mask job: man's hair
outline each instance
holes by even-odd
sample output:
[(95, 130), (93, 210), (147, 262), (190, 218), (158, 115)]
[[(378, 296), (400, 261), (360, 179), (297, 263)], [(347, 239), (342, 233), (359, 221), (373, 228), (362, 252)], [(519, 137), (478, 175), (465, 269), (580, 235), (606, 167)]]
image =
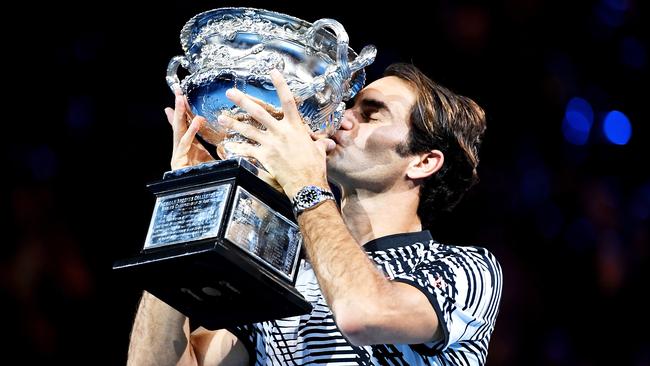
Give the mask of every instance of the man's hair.
[(383, 76), (395, 76), (407, 82), (416, 92), (416, 100), (410, 111), (409, 126), (409, 134), (406, 141), (397, 146), (397, 151), (402, 157), (438, 149), (444, 153), (444, 162), (442, 168), (424, 181), (420, 189), (420, 199), (417, 212), (424, 227), (428, 227), (440, 214), (451, 211), (471, 187), (478, 182), (477, 166), (479, 162), (478, 151), (486, 125), (484, 111), (471, 99), (456, 94), (434, 82), (413, 65), (401, 63), (389, 65)]

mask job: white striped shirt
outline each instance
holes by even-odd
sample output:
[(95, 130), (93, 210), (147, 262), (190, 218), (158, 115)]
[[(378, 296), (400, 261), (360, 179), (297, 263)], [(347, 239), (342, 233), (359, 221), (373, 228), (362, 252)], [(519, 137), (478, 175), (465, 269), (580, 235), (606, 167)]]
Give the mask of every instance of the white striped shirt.
[(369, 256), (390, 279), (410, 284), (423, 292), (431, 303), (438, 317), (443, 336), (442, 340), (418, 345), (398, 344), (388, 344), (364, 346), (355, 346), (349, 343), (339, 330), (320, 290), (315, 273), (309, 263), (302, 261), (295, 288), (313, 305), (313, 310), (307, 314), (230, 329), (248, 348), (252, 365), (297, 365), (320, 364), (353, 365), (482, 365), (486, 361), (489, 340), (495, 325), (501, 295), (502, 275), (500, 266), (492, 254), (483, 248), (443, 245), (434, 241), (427, 230), (415, 233), (396, 234), (376, 239), (363, 246)]

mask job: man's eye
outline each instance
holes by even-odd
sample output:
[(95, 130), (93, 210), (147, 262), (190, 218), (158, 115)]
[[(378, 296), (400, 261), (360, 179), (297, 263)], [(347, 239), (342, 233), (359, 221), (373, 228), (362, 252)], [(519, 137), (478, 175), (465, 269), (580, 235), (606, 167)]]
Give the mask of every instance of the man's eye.
[(363, 111), (362, 110), (360, 114), (362, 118), (362, 119), (366, 121), (372, 121), (376, 120), (376, 118), (372, 118), (373, 112)]

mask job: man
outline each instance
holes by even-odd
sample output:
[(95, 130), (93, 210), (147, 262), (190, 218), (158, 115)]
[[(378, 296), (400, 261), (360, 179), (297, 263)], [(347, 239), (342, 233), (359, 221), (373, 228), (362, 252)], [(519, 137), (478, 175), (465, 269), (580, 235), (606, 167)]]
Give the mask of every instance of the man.
[[(313, 137), (301, 120), (292, 95), (279, 72), (271, 73), (285, 116), (279, 121), (257, 102), (235, 89), (226, 95), (267, 129), (261, 130), (227, 117), (219, 117), (219, 122), (258, 143), (229, 145), (232, 152), (257, 158), (274, 177), (290, 199), (300, 202), (301, 192), (317, 190), (319, 200), (303, 204), (297, 215), (309, 261), (302, 264), (296, 286), (315, 309), (309, 314), (226, 330), (210, 331), (200, 328), (190, 333), (189, 322), (181, 314), (145, 292), (132, 331), (129, 359), (131, 365), (193, 364), (206, 365), (220, 364), (297, 365), (323, 363), (399, 365), (410, 364), (485, 364), (488, 345), (498, 311), (502, 283), (500, 265), (487, 250), (476, 247), (460, 247), (438, 244), (422, 226), (431, 226), (436, 214), (451, 209), (476, 181), (477, 151), (485, 126), (484, 112), (472, 101), (433, 83), (412, 65), (396, 64), (387, 69), (384, 77), (363, 88), (352, 107), (346, 111), (339, 131), (330, 139)], [(197, 117), (185, 128), (183, 97), (178, 95), (175, 110), (167, 109), (168, 118), (174, 127), (173, 169), (206, 160), (206, 153), (193, 139), (204, 120)], [(340, 210), (328, 192), (328, 179), (339, 184), (342, 193)]]

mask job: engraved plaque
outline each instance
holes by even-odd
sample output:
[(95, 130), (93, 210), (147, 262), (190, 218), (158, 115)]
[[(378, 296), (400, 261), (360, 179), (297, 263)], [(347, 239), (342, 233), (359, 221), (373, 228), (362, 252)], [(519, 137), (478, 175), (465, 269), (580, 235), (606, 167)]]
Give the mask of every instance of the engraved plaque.
[(154, 207), (154, 211), (145, 243), (144, 249), (209, 238), (217, 236), (225, 206), (225, 200), (230, 188), (230, 183), (218, 185), (171, 194), (158, 197)]
[(234, 201), (235, 205), (228, 222), (228, 226), (224, 237), (248, 252), (278, 273), (290, 280), (294, 277), (302, 238), (298, 226), (274, 210), (241, 187), (237, 187)]

